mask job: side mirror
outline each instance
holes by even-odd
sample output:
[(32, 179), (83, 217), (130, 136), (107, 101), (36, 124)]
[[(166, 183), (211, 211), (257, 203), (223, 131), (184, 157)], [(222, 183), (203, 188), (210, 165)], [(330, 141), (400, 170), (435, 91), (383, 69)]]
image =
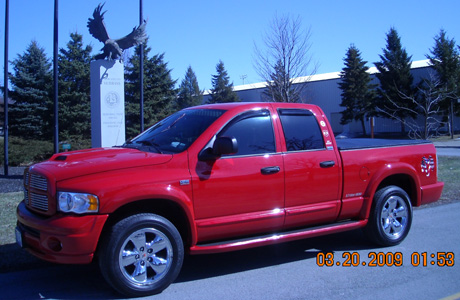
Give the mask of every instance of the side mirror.
[(213, 145), (213, 154), (220, 156), (222, 155), (229, 154), (234, 154), (238, 152), (238, 147), (236, 138), (223, 136), (224, 137), (218, 137), (215, 141)]
[(208, 146), (200, 152), (198, 157), (200, 161), (204, 161), (215, 160), (223, 155), (230, 154), (234, 154), (238, 152), (238, 147), (236, 138), (223, 136), (224, 137), (219, 137), (215, 139), (214, 143), (212, 144), (212, 148)]

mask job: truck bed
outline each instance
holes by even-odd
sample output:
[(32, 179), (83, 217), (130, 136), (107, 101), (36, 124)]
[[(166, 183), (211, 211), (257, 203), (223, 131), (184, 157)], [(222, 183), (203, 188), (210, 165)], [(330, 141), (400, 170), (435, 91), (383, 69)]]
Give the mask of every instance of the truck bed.
[(387, 147), (406, 146), (411, 145), (428, 144), (432, 142), (425, 140), (410, 140), (380, 139), (360, 138), (352, 139), (348, 138), (346, 139), (337, 139), (336, 142), (339, 150), (341, 151), (362, 149), (377, 148)]

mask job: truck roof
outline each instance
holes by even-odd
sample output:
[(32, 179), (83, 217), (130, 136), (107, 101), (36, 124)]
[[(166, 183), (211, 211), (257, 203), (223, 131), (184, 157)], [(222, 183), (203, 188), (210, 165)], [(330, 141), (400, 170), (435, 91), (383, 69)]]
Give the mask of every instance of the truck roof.
[(227, 103), (207, 104), (188, 108), (191, 109), (201, 108), (206, 109), (216, 109), (231, 110), (237, 108), (256, 108), (261, 106), (265, 106), (269, 105), (276, 109), (277, 108), (293, 108), (314, 109), (318, 109), (319, 107), (315, 105), (310, 104), (298, 103), (293, 103), (271, 102), (230, 102), (232, 103)]

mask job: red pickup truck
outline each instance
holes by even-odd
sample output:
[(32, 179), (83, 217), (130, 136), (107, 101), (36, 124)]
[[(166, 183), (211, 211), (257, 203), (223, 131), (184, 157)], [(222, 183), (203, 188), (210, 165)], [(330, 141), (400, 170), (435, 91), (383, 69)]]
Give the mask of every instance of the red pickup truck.
[(437, 159), (434, 145), (426, 141), (352, 139), (334, 140), (331, 126), (320, 108), (313, 105), (277, 103), (234, 103), (199, 106), (182, 110), (166, 118), (122, 146), (83, 150), (56, 154), (47, 161), (33, 165), (25, 171), (24, 182), (25, 199), (17, 206), (17, 242), (34, 255), (47, 261), (78, 264), (89, 263), (96, 257), (105, 278), (117, 291), (129, 296), (141, 296), (162, 292), (179, 274), (185, 253), (200, 254), (237, 250), (362, 228), (372, 240), (380, 245), (389, 246), (400, 243), (408, 235), (412, 221), (412, 207), (438, 201), (444, 184), (437, 181)]

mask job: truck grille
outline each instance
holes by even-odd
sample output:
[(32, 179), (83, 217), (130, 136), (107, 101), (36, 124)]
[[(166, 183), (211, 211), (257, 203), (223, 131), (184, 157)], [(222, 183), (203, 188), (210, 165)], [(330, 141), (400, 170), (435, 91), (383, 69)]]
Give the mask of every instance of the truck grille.
[(24, 176), (24, 192), (25, 202), (27, 206), (44, 212), (48, 211), (48, 182), (47, 178), (41, 175), (29, 172), (27, 169)]
[(46, 178), (36, 174), (31, 174), (30, 177), (30, 187), (39, 190), (47, 192), (47, 180)]

